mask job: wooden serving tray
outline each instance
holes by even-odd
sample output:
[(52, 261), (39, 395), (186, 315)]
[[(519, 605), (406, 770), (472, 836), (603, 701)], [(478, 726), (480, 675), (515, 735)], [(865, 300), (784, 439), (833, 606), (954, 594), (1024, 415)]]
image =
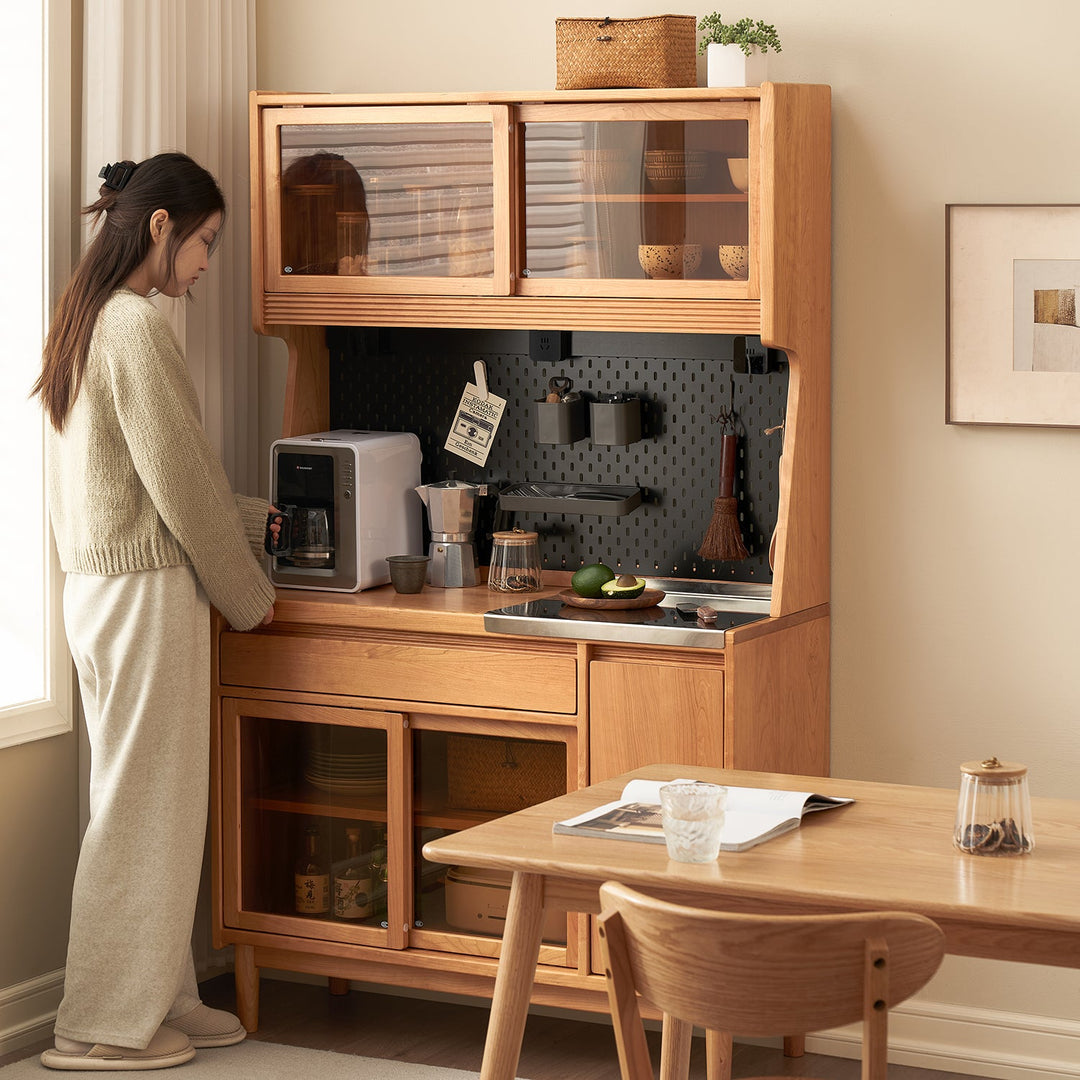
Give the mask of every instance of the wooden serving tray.
[(632, 598), (617, 598), (613, 599), (581, 597), (570, 589), (561, 590), (557, 595), (563, 603), (576, 607), (600, 610), (624, 610), (646, 608), (658, 605), (666, 594), (662, 590), (646, 588), (639, 596)]

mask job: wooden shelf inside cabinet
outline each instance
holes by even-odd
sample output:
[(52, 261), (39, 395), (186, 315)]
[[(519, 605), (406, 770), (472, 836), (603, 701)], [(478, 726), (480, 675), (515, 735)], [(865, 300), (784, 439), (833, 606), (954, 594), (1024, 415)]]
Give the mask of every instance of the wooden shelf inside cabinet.
[(473, 810), (450, 808), (442, 804), (424, 800), (422, 796), (414, 810), (414, 826), (438, 828), (455, 831), (473, 826), (501, 816), (500, 812), (495, 811)]
[(309, 785), (292, 788), (275, 793), (254, 797), (251, 801), (252, 806), (257, 809), (314, 816), (385, 822), (387, 817), (386, 795), (364, 798), (342, 795), (334, 795), (331, 801), (328, 793)]
[[(388, 820), (385, 796), (364, 798), (345, 795), (334, 795), (331, 802), (326, 794), (310, 785), (252, 799), (252, 806), (257, 809), (310, 816), (381, 822)], [(499, 816), (500, 812), (446, 807), (444, 799), (422, 795), (414, 808), (414, 826), (452, 830), (464, 829)]]
[(748, 203), (748, 194), (735, 192), (715, 194), (648, 194), (626, 193), (598, 194), (549, 194), (535, 200), (535, 206), (563, 204), (595, 203), (600, 204), (627, 203), (636, 205), (643, 204), (693, 204)]

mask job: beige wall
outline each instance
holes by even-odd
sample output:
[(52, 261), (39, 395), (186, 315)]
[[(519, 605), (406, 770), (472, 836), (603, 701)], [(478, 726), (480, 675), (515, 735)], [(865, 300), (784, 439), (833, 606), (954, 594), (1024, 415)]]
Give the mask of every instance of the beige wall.
[[(1077, 201), (1080, 143), (1068, 118), (1080, 112), (1075, 50), (1080, 34), (1080, 5), (1061, 1), (875, 4), (857, 0), (761, 0), (723, 13), (736, 19), (745, 13), (777, 24), (785, 46), (769, 67), (773, 80), (829, 83), (834, 93), (833, 773), (853, 777), (952, 787), (961, 761), (992, 754), (1028, 763), (1035, 794), (1075, 797), (1080, 766), (1080, 632), (1077, 628), (1080, 430), (948, 427), (944, 423), (944, 206), (951, 202), (1051, 203)], [(412, 0), (407, 6), (343, 0), (257, 0), (258, 85), (261, 89), (376, 92), (420, 90), (541, 89), (554, 86), (554, 20), (556, 16), (637, 15), (686, 9), (637, 0), (601, 6), (588, 0), (534, 0), (528, 5), (491, 0)], [(930, 989), (939, 1000), (1075, 1020), (1080, 1012), (1080, 974), (951, 959)], [(276, 388), (269, 387), (271, 422), (281, 417)]]

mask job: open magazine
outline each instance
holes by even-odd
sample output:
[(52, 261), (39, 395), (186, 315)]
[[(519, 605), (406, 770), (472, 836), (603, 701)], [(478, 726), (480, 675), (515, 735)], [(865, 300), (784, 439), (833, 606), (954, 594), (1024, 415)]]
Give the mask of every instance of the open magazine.
[[(727, 800), (720, 847), (721, 851), (742, 851), (799, 827), (804, 814), (853, 803), (854, 799), (782, 790), (727, 786)], [(689, 782), (684, 780), (654, 781), (637, 779), (629, 782), (624, 788), (620, 799), (571, 818), (553, 823), (553, 833), (660, 843), (664, 843), (659, 791), (666, 783)]]

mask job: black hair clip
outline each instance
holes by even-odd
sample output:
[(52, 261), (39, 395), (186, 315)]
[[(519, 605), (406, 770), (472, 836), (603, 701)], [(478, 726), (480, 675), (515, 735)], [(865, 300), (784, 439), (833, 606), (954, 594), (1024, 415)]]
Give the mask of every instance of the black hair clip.
[(135, 169), (135, 165), (129, 163), (120, 162), (113, 164), (107, 164), (100, 170), (98, 176), (104, 180), (103, 186), (116, 191), (122, 190), (129, 180)]

